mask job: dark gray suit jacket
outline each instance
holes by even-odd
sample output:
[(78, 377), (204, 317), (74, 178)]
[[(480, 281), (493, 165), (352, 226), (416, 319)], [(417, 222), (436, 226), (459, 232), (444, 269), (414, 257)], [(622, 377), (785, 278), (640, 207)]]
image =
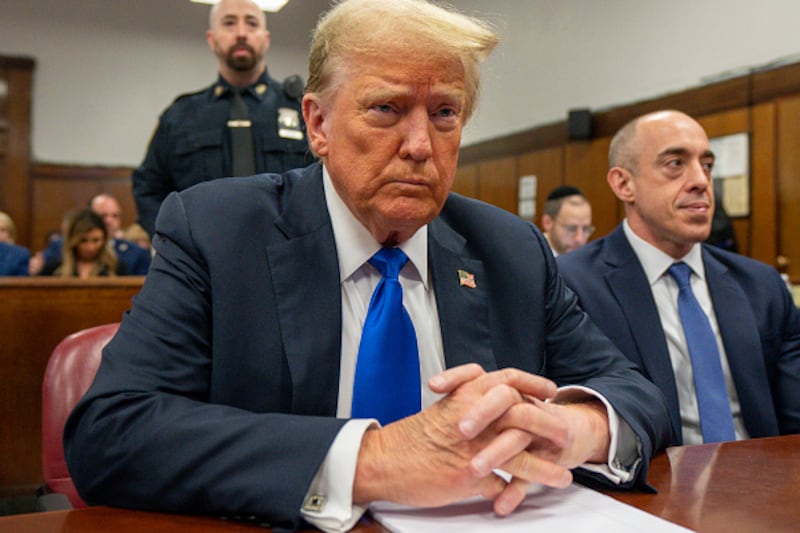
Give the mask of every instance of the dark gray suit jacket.
[[(155, 257), (143, 288), (106, 351), (95, 382), (71, 416), (65, 430), (65, 448), (70, 469), (80, 494), (89, 502), (179, 512), (261, 516), (275, 524), (297, 527), (304, 493), (344, 421), (335, 418), (342, 328), (341, 294), (335, 241), (323, 191), (320, 164), (287, 173), (208, 182), (167, 198), (159, 214)], [(670, 432), (665, 404), (658, 390), (594, 327), (563, 286), (544, 239), (534, 226), (502, 210), (451, 193), (441, 215), (429, 224), (429, 263), (437, 300), (447, 367), (475, 361), (488, 370), (511, 366), (552, 378), (559, 384), (583, 384), (605, 395), (641, 439), (644, 461), (637, 466), (637, 483), (642, 483), (652, 451), (663, 446)], [(474, 273), (477, 288), (459, 286), (458, 269)]]
[[(720, 331), (741, 406), (744, 423), (752, 438), (800, 432), (800, 314), (777, 271), (763, 263), (708, 245), (703, 245), (702, 253), (708, 285)], [(673, 434), (671, 444), (678, 445), (682, 443), (680, 411), (676, 386), (665, 337), (653, 297), (643, 269), (620, 224), (608, 237), (594, 241), (575, 251), (558, 257), (559, 269), (568, 286), (577, 293), (581, 305), (600, 328), (662, 391), (669, 407)]]

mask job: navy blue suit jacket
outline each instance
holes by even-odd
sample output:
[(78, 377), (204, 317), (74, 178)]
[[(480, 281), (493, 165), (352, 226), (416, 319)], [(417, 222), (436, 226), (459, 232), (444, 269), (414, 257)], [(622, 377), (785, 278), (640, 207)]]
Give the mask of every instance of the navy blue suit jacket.
[[(752, 438), (800, 432), (800, 315), (783, 281), (775, 269), (752, 259), (703, 244), (702, 255), (710, 294), (741, 407), (744, 424)], [(558, 257), (559, 269), (567, 285), (577, 293), (581, 305), (604, 332), (662, 391), (669, 407), (673, 433), (672, 444), (678, 445), (682, 442), (679, 401), (665, 337), (646, 275), (620, 224), (608, 237), (594, 241), (575, 251)]]
[(28, 267), (30, 256), (30, 252), (25, 248), (17, 245), (0, 242), (0, 276), (28, 276)]
[(151, 255), (149, 251), (130, 241), (122, 239), (114, 239), (113, 242), (115, 250), (120, 261), (126, 265), (126, 275), (147, 275), (151, 261)]
[[(154, 244), (158, 250), (142, 290), (104, 354), (96, 380), (69, 419), (64, 436), (69, 467), (79, 492), (88, 502), (168, 511), (262, 516), (274, 524), (297, 526), (303, 498), (317, 469), (345, 420), (335, 418), (338, 389), (342, 322), (340, 281), (335, 239), (323, 192), (320, 164), (286, 173), (212, 181), (169, 196), (160, 210)], [(439, 217), (429, 224), (429, 264), (435, 290), (447, 367), (475, 361), (488, 370), (511, 366), (552, 378), (559, 384), (581, 383), (605, 395), (641, 439), (644, 460), (636, 467), (641, 484), (652, 451), (666, 444), (670, 429), (661, 393), (595, 327), (565, 291), (544, 238), (532, 225), (502, 210), (452, 194)], [(476, 289), (459, 285), (458, 269), (474, 273)]]

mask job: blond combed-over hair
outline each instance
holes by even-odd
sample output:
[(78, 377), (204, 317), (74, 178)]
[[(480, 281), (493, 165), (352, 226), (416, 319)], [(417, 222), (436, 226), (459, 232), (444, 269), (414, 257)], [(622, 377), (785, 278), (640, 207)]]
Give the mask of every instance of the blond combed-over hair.
[(459, 61), (463, 67), (466, 92), (464, 114), (464, 123), (472, 115), (478, 99), (480, 76), (480, 65), (497, 45), (499, 39), (488, 23), (425, 0), (342, 0), (322, 16), (313, 34), (309, 59), (309, 74), (306, 92), (322, 94), (335, 90), (333, 74), (349, 67), (356, 66), (359, 58), (386, 58), (391, 61), (406, 57), (409, 61)]

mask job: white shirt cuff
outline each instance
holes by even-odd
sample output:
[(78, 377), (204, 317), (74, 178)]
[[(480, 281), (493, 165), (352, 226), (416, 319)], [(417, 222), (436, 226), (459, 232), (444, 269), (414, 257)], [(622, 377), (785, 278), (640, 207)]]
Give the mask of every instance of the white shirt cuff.
[(306, 521), (327, 533), (337, 533), (349, 531), (366, 511), (366, 507), (353, 504), (352, 499), (353, 486), (358, 456), (364, 433), (373, 426), (378, 427), (377, 421), (368, 419), (352, 419), (345, 424), (335, 438), (324, 460), (313, 479), (305, 498), (301, 514)]
[(603, 475), (610, 481), (616, 484), (627, 482), (633, 478), (634, 467), (641, 458), (639, 438), (625, 420), (621, 419), (605, 397), (592, 389), (578, 385), (559, 388), (555, 400), (563, 400), (567, 397), (592, 396), (600, 400), (606, 408), (608, 417), (610, 438), (609, 453), (606, 464), (583, 463), (580, 468)]

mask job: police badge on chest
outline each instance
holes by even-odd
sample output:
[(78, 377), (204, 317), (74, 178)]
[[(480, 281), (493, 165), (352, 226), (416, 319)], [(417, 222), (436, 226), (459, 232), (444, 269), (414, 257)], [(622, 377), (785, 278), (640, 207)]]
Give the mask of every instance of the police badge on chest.
[(278, 126), (278, 135), (282, 138), (297, 140), (303, 140), (304, 134), (301, 128), (301, 123), (299, 113), (297, 110), (290, 108), (282, 107), (277, 110), (278, 114), (277, 118)]

